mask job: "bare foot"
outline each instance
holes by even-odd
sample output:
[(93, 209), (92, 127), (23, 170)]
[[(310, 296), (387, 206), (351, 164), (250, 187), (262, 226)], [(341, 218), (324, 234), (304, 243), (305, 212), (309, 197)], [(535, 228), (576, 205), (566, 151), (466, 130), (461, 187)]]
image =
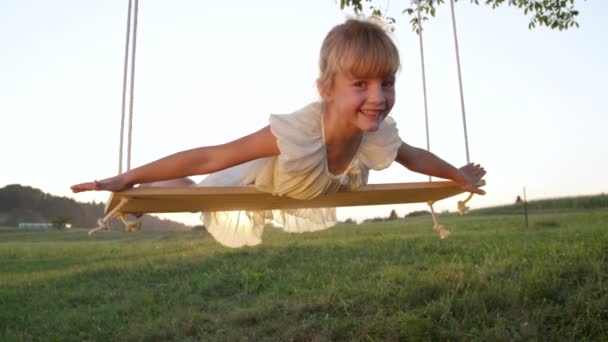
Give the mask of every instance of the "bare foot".
[(91, 182), (83, 183), (71, 186), (71, 190), (75, 193), (77, 193), (87, 191), (98, 191), (103, 190), (101, 187), (100, 183), (98, 181), (95, 181)]
[(96, 180), (92, 182), (83, 183), (71, 186), (72, 191), (75, 193), (86, 191), (108, 191), (117, 192), (122, 191), (128, 189), (132, 187), (132, 185), (125, 184), (117, 175), (116, 177), (105, 179), (101, 181)]

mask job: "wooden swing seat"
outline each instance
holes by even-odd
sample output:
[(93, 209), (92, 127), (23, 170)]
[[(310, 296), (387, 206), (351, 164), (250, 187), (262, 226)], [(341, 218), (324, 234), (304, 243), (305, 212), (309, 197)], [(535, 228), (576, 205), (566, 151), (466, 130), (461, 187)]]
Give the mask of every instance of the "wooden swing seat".
[(155, 213), (252, 210), (311, 208), (378, 205), (389, 204), (422, 203), (432, 202), (454, 196), (465, 191), (453, 181), (438, 181), (436, 182), (424, 182), (377, 184), (366, 185), (356, 190), (339, 192), (320, 196), (309, 200), (300, 200), (259, 191), (254, 186), (222, 187), (156, 187), (135, 188), (112, 194), (106, 206), (106, 214), (113, 211), (119, 213)]

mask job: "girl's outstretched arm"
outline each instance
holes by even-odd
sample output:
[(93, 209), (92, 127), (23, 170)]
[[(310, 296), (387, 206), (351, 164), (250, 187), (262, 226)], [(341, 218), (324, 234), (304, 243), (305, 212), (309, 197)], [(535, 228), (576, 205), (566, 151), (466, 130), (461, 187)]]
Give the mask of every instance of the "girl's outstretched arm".
[(440, 178), (452, 180), (458, 184), (467, 191), (478, 194), (486, 194), (483, 190), (478, 187), (479, 182), (486, 173), (485, 169), (478, 164), (471, 163), (464, 166), (459, 169), (446, 162), (434, 154), (423, 149), (414, 147), (402, 142), (397, 154), (396, 161), (412, 171)]
[(275, 137), (270, 130), (270, 126), (266, 127), (252, 134), (222, 145), (201, 147), (176, 153), (116, 176), (102, 180), (78, 184), (71, 187), (73, 192), (96, 190), (121, 191), (132, 187), (137, 184), (148, 183), (211, 173), (252, 160), (280, 154)]

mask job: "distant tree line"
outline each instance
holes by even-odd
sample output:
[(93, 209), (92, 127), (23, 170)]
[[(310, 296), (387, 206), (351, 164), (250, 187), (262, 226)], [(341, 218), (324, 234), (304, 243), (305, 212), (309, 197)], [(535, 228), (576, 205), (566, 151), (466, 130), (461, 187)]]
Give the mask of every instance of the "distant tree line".
[[(608, 208), (608, 194), (603, 193), (594, 195), (554, 198), (528, 201), (526, 204), (530, 211), (539, 212), (551, 212), (567, 210), (586, 210), (593, 209)], [(521, 215), (524, 202), (520, 196), (517, 196), (513, 204), (502, 205), (471, 210), (469, 215)], [(362, 223), (370, 223), (390, 221), (400, 218), (393, 208), (388, 217), (377, 217), (365, 219)], [(408, 218), (423, 216), (430, 216), (431, 212), (427, 210), (419, 210), (410, 212), (403, 217)], [(349, 218), (341, 223), (348, 224), (356, 224), (355, 220)], [(445, 211), (440, 214), (449, 214), (449, 211)]]
[[(527, 201), (528, 210), (536, 212), (547, 212), (569, 210), (584, 210), (591, 209), (608, 208), (608, 194), (603, 193), (596, 195), (579, 196), (556, 198), (543, 199)], [(498, 215), (521, 214), (523, 209), (524, 202), (519, 195), (512, 204), (471, 210), (470, 214), (493, 215)]]
[[(69, 223), (74, 227), (90, 228), (97, 226), (97, 219), (103, 216), (105, 205), (97, 202), (84, 203), (78, 202), (70, 198), (54, 196), (32, 187), (13, 184), (0, 189), (0, 226), (17, 227), (19, 223), (25, 222), (32, 223), (52, 223), (58, 226)], [(160, 230), (164, 229), (179, 230), (186, 230), (190, 228), (180, 223), (168, 220), (164, 220), (145, 214), (142, 220), (144, 227)], [(115, 228), (120, 225), (114, 224)]]
[[(365, 219), (362, 223), (372, 223), (379, 222), (392, 221), (396, 220), (400, 218), (397, 213), (393, 208), (388, 217), (377, 217)], [(409, 213), (404, 216), (404, 218), (409, 218), (414, 217), (431, 215), (430, 211), (424, 210), (414, 211)], [(356, 221), (351, 218), (349, 218), (341, 223), (348, 224), (356, 224)]]

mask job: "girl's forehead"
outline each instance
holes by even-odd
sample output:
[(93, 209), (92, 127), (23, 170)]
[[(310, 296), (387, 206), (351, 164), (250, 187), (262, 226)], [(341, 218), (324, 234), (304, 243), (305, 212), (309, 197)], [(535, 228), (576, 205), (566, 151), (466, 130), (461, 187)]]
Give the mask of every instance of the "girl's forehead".
[(378, 58), (378, 56), (360, 56), (363, 58), (348, 58), (343, 59), (341, 64), (339, 67), (339, 71), (350, 77), (361, 78), (383, 78), (394, 77), (399, 67), (398, 61), (391, 60), (391, 57), (383, 56), (385, 58)]
[(345, 80), (373, 79), (390, 80), (395, 80), (396, 76), (394, 72), (375, 73), (367, 72), (359, 73), (351, 71), (341, 71), (336, 74), (336, 77), (339, 77)]

